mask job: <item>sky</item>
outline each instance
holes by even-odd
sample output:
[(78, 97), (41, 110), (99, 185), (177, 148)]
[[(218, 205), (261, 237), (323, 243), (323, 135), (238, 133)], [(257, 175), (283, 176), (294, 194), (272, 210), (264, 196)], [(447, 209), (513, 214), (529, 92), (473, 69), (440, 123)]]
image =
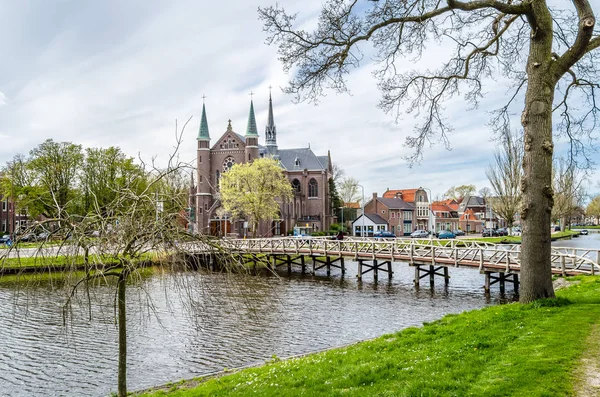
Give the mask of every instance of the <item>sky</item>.
[[(270, 85), (272, 90), (278, 146), (282, 148), (311, 147), (317, 155), (331, 154), (332, 160), (350, 176), (360, 180), (367, 198), (375, 192), (380, 195), (387, 189), (428, 187), (435, 198), (453, 185), (474, 184), (479, 189), (490, 185), (484, 173), (498, 145), (488, 128), (489, 110), (498, 107), (506, 98), (508, 88), (499, 80), (485, 86), (487, 94), (478, 109), (473, 110), (460, 98), (455, 98), (445, 104), (446, 116), (454, 128), (450, 136), (451, 151), (439, 144), (425, 149), (423, 160), (411, 167), (404, 158), (411, 152), (402, 145), (418, 120), (409, 114), (397, 120), (394, 115), (384, 113), (377, 107), (380, 97), (369, 56), (348, 78), (351, 95), (330, 92), (317, 104), (295, 103), (280, 91), (291, 77), (283, 72), (274, 47), (267, 46), (261, 22), (257, 17), (257, 7), (273, 5), (275, 0), (224, 0), (217, 2), (179, 0), (170, 2), (156, 0), (100, 1), (61, 0), (0, 0), (0, 164), (4, 164), (18, 153), (26, 153), (48, 138), (94, 147), (118, 146), (130, 156), (161, 160), (174, 150), (176, 121), (179, 128), (188, 120), (179, 154), (182, 160), (193, 161), (202, 105), (204, 100), (213, 145), (225, 131), (230, 118), (235, 132), (245, 133), (252, 91), (257, 122), (263, 145)], [(322, 4), (318, 0), (279, 0), (289, 12), (298, 12), (302, 26), (312, 26)], [(596, 172), (591, 178), (589, 191), (600, 192), (600, 178)], [(424, 65), (440, 56), (437, 51), (429, 51), (421, 61)], [(600, 0), (593, 0), (595, 8), (600, 10)], [(518, 113), (513, 124), (518, 127)]]

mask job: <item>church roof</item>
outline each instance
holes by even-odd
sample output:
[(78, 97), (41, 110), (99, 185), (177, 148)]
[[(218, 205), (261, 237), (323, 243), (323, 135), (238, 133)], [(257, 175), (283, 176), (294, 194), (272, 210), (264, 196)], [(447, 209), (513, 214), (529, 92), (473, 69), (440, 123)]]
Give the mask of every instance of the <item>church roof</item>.
[(196, 138), (199, 140), (210, 140), (209, 131), (206, 114), (205, 107), (204, 103), (202, 109), (202, 111), (201, 120), (198, 137)]
[(298, 170), (327, 170), (327, 163), (323, 164), (320, 158), (326, 157), (328, 156), (316, 156), (310, 148), (299, 148), (295, 149), (279, 149), (279, 158), (284, 169), (289, 171)]
[(258, 137), (258, 134), (256, 121), (253, 104), (253, 103), (252, 99), (251, 102), (248, 120), (247, 128), (245, 136), (248, 137)]

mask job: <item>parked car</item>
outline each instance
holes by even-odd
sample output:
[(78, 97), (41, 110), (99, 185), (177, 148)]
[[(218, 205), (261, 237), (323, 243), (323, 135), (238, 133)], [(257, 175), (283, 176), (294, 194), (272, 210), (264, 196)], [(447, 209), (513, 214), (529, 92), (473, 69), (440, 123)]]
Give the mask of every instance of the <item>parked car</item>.
[(429, 237), (429, 233), (427, 231), (423, 230), (416, 230), (409, 236), (412, 238), (427, 238)]
[(17, 240), (21, 242), (32, 242), (36, 241), (37, 237), (36, 234), (32, 233), (26, 233), (19, 236), (17, 236)]
[(36, 240), (40, 241), (44, 241), (48, 239), (50, 235), (50, 232), (46, 231), (40, 233), (36, 236)]
[(396, 238), (396, 235), (393, 233), (389, 231), (378, 231), (374, 233), (373, 237), (378, 238)]
[(559, 225), (555, 225), (553, 230), (555, 231), (553, 232), (559, 232), (561, 229)]
[(438, 238), (441, 239), (452, 239), (456, 237), (456, 235), (452, 232), (448, 230), (443, 230), (445, 231), (440, 231), (438, 234)]
[(10, 240), (10, 236), (9, 234), (5, 234), (7, 235), (0, 236), (0, 245), (3, 244), (7, 244)]
[(482, 230), (482, 237), (493, 237), (498, 236), (496, 230), (490, 228), (486, 228)]
[(508, 230), (505, 228), (500, 228), (496, 230), (497, 235), (500, 236), (508, 236)]
[(454, 230), (452, 230), (452, 233), (456, 236), (464, 236), (465, 234), (466, 233), (462, 230), (458, 229)]
[(589, 233), (587, 229), (584, 229), (580, 231), (580, 234), (583, 235), (588, 235), (588, 233)]

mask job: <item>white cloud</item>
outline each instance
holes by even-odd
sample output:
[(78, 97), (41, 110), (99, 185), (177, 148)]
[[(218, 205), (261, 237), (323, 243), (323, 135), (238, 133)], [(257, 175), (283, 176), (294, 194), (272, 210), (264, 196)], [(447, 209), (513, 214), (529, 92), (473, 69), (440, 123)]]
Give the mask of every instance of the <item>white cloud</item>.
[[(214, 142), (225, 130), (229, 118), (238, 133), (245, 132), (249, 105), (249, 92), (253, 90), (259, 133), (265, 129), (269, 85), (283, 87), (289, 78), (282, 70), (274, 48), (263, 45), (265, 37), (256, 15), (256, 5), (273, 5), (273, 0), (259, 0), (259, 4), (232, 0), (216, 4), (190, 0), (171, 5), (163, 2), (149, 4), (142, 10), (124, 3), (68, 3), (70, 13), (55, 11), (62, 18), (55, 24), (46, 17), (44, 7), (27, 10), (17, 7), (7, 10), (15, 40), (1, 40), (4, 27), (0, 27), (0, 53), (15, 54), (0, 74), (0, 105), (10, 97), (10, 106), (0, 106), (1, 129), (11, 137), (10, 145), (0, 145), (0, 165), (19, 152), (25, 153), (48, 137), (94, 146), (117, 145), (134, 157), (139, 151), (145, 158), (165, 156), (174, 143), (174, 119), (181, 124), (191, 115), (195, 116), (185, 132), (181, 157), (193, 159), (203, 95), (207, 95), (206, 103), (210, 130)], [(410, 152), (402, 145), (417, 121), (411, 116), (404, 116), (400, 122), (377, 108), (379, 93), (371, 73), (373, 66), (367, 63), (347, 77), (352, 96), (329, 93), (318, 105), (294, 104), (275, 87), (273, 93), (279, 145), (283, 148), (311, 146), (318, 155), (331, 151), (333, 160), (364, 185), (366, 194), (391, 188), (428, 186), (437, 194), (456, 184), (473, 183), (480, 187), (486, 184), (485, 167), (495, 147), (487, 126), (488, 115), (481, 111), (466, 112), (462, 98), (455, 98), (446, 104), (446, 113), (456, 130), (450, 135), (452, 150), (447, 152), (441, 144), (425, 149), (423, 161), (410, 169), (403, 159)], [(314, 15), (322, 4), (291, 0), (283, 5), (291, 10), (302, 10), (300, 17), (304, 26), (314, 26)], [(505, 95), (505, 89), (499, 83), (491, 88), (480, 109), (486, 109)], [(433, 58), (422, 58), (421, 63), (428, 64)], [(36, 26), (25, 30), (19, 26)]]

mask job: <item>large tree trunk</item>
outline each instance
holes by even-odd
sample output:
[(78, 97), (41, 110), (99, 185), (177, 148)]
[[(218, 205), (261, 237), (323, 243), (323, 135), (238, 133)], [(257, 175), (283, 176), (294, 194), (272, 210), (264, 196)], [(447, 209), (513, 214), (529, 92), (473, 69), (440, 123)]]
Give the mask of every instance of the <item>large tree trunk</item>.
[(522, 115), (522, 124), (524, 128), (524, 149), (523, 168), (521, 217), (523, 225), (521, 260), (521, 277), (520, 302), (525, 303), (541, 298), (554, 297), (551, 269), (551, 242), (550, 237), (551, 213), (553, 205), (552, 170), (553, 139), (552, 134), (552, 107), (555, 83), (549, 70), (552, 62), (552, 20), (544, 1), (532, 2), (534, 17), (530, 21), (534, 26), (531, 32), (530, 50), (527, 67), (528, 80), (524, 111)]
[(126, 288), (127, 274), (124, 270), (120, 276), (118, 282), (118, 303), (117, 301), (118, 311), (119, 351), (118, 366), (118, 397), (127, 397), (126, 367), (127, 365), (127, 350), (126, 327)]

